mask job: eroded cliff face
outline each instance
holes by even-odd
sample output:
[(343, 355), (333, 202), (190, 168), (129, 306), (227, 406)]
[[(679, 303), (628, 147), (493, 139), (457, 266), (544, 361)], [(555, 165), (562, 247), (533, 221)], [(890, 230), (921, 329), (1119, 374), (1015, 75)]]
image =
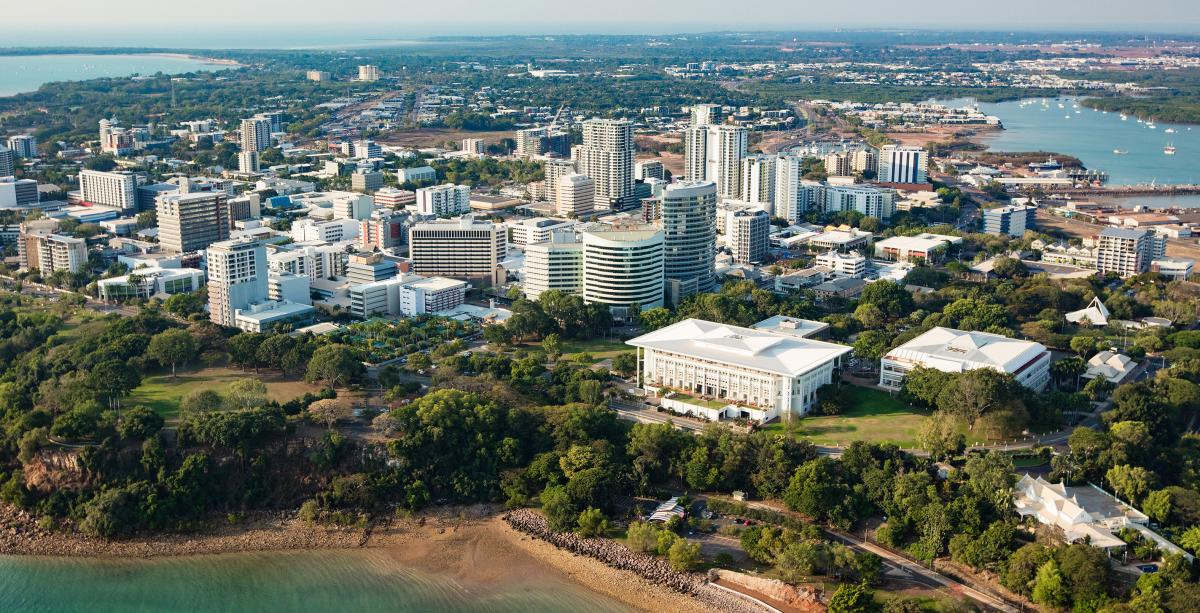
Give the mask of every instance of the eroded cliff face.
[(28, 489), (47, 493), (59, 490), (80, 490), (88, 484), (88, 478), (76, 451), (56, 451), (42, 450), (23, 466), (24, 485)]

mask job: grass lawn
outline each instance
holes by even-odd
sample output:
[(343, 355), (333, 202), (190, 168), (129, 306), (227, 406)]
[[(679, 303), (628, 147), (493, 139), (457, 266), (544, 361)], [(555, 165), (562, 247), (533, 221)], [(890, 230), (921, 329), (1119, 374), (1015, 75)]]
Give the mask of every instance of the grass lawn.
[(562, 353), (567, 356), (580, 353), (590, 353), (596, 360), (611, 358), (620, 353), (635, 350), (620, 340), (594, 339), (585, 341), (577, 340), (563, 340), (562, 345)]
[(670, 395), (669, 399), (712, 409), (722, 409), (733, 402), (725, 400), (706, 399), (676, 391), (672, 391)]
[(154, 410), (169, 421), (178, 418), (180, 399), (195, 390), (210, 389), (221, 392), (233, 381), (249, 377), (259, 377), (266, 385), (269, 398), (281, 402), (286, 402), (309, 392), (317, 392), (321, 387), (298, 380), (284, 380), (273, 374), (256, 375), (252, 372), (244, 373), (236, 369), (220, 367), (181, 371), (176, 379), (168, 373), (145, 377), (142, 383), (122, 404), (126, 407), (142, 405)]
[[(917, 439), (920, 428), (930, 413), (906, 404), (891, 394), (875, 389), (848, 385), (846, 389), (853, 407), (842, 415), (805, 417), (796, 421), (793, 425), (797, 438), (821, 445), (846, 445), (859, 440), (871, 443), (893, 443), (905, 448), (919, 448)], [(784, 422), (775, 422), (763, 428), (764, 433), (781, 434), (787, 429)], [(964, 427), (968, 445), (983, 441), (978, 435), (967, 432)]]

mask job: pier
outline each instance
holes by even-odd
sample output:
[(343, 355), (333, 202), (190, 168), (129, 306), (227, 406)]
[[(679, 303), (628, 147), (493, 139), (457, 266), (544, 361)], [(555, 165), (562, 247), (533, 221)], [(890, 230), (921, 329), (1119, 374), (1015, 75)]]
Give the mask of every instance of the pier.
[(1139, 185), (1072, 188), (1068, 189), (1054, 190), (1054, 193), (1085, 196), (1112, 196), (1116, 197), (1123, 196), (1150, 195), (1177, 195), (1200, 194), (1200, 185), (1191, 184), (1183, 185)]

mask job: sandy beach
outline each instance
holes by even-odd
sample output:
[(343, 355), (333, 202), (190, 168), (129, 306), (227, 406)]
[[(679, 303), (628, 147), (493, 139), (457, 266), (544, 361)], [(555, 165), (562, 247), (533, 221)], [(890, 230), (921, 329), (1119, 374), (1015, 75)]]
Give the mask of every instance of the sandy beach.
[(416, 567), (485, 589), (532, 576), (556, 578), (564, 582), (575, 583), (639, 610), (668, 612), (715, 611), (694, 599), (654, 584), (629, 571), (611, 568), (596, 560), (578, 556), (514, 530), (500, 518), (500, 508), (485, 505), (439, 509), (372, 528), (367, 535), (360, 529), (341, 529), (310, 525), (295, 518), (293, 514), (259, 514), (235, 523), (216, 521), (203, 530), (187, 534), (166, 534), (111, 541), (77, 534), (41, 530), (30, 515), (7, 505), (0, 505), (0, 554), (100, 558), (146, 558), (268, 551), (353, 549), (368, 548), (384, 552), (399, 565)]
[(232, 67), (242, 67), (243, 65), (235, 60), (227, 59), (214, 58), (189, 54), (175, 53), (167, 53), (156, 53), (150, 54), (155, 56), (200, 61), (208, 64)]

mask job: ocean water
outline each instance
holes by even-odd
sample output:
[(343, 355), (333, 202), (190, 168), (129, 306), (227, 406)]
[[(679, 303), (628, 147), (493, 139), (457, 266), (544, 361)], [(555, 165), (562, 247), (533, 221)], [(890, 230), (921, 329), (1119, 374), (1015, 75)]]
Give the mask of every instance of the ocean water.
[(69, 54), (55, 55), (0, 56), (0, 96), (9, 96), (20, 93), (35, 91), (43, 84), (51, 82), (76, 81), (107, 77), (124, 77), (136, 74), (147, 75), (158, 73), (176, 74), (198, 71), (220, 70), (229, 67), (189, 58), (151, 54), (117, 55), (100, 55)]
[(104, 560), (0, 556), (0, 611), (71, 613), (124, 613), (186, 611), (190, 613), (259, 612), (378, 612), (449, 613), (453, 612), (510, 613), (569, 611), (584, 613), (625, 613), (631, 610), (620, 603), (558, 579), (531, 576), (501, 587), (484, 589), (397, 564), (383, 551), (360, 550), (356, 551), (280, 552), (195, 556), (149, 560)]
[[(1200, 126), (1158, 123), (1153, 130), (1130, 115), (1124, 122), (1116, 112), (1105, 113), (1084, 107), (1074, 108), (1079, 100), (1071, 98), (1046, 98), (998, 103), (978, 103), (978, 107), (986, 114), (998, 116), (1006, 129), (982, 136), (981, 141), (994, 151), (1053, 151), (1078, 157), (1088, 169), (1108, 171), (1112, 185), (1163, 184), (1200, 184)], [(948, 106), (960, 107), (977, 104), (973, 99), (938, 100)], [(1178, 148), (1175, 155), (1165, 155), (1162, 148), (1169, 144)], [(1113, 150), (1122, 150), (1125, 154), (1117, 155)]]

